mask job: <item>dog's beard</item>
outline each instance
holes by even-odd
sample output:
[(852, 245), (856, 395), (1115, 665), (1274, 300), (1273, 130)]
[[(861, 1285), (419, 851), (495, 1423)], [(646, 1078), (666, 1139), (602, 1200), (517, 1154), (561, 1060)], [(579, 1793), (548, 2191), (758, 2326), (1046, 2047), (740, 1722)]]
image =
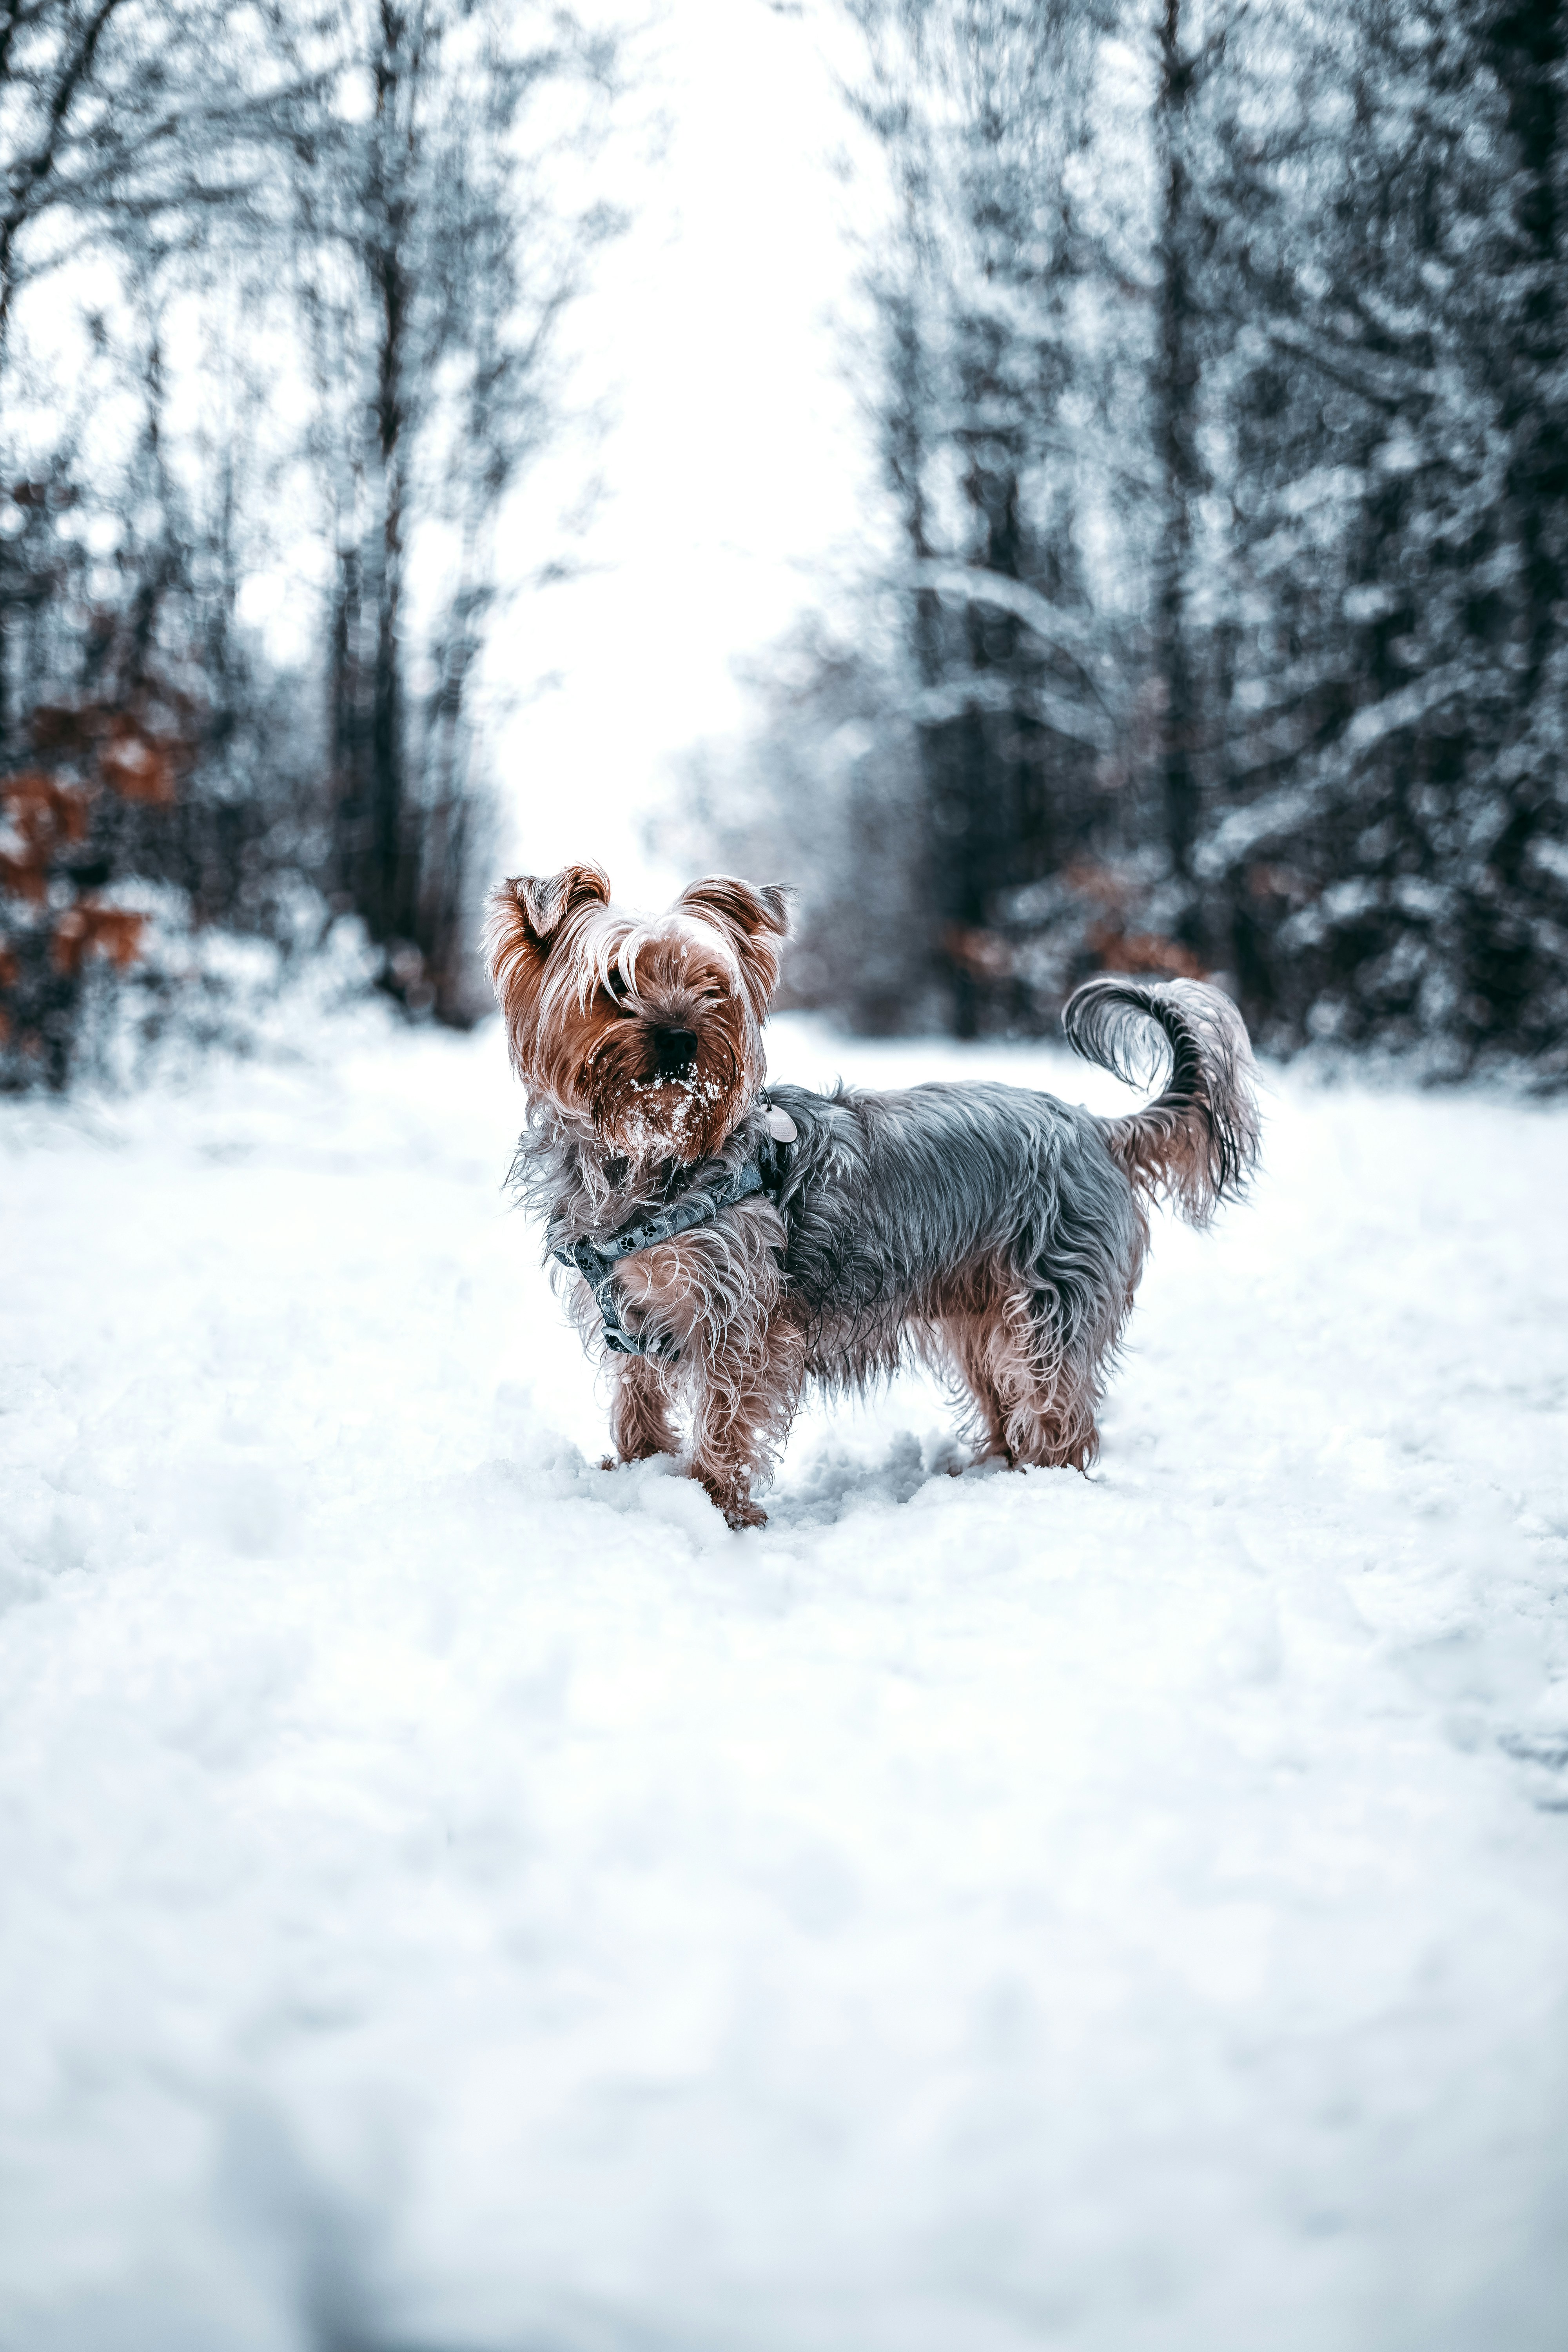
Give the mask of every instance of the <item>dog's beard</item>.
[(623, 1045), (617, 1036), (590, 1060), (587, 1074), (587, 1100), (595, 1130), (610, 1150), (637, 1163), (668, 1159), (689, 1164), (715, 1154), (744, 1109), (747, 1094), (745, 1058), (718, 1024), (701, 1032), (690, 1068), (678, 1076), (663, 1075), (648, 1065), (651, 1055), (646, 1036), (633, 1035)]
[(636, 1161), (667, 1158), (685, 1162), (704, 1159), (719, 1150), (733, 1120), (734, 1084), (713, 1074), (704, 1075), (700, 1066), (681, 1078), (631, 1078), (595, 1101), (595, 1124), (612, 1149)]

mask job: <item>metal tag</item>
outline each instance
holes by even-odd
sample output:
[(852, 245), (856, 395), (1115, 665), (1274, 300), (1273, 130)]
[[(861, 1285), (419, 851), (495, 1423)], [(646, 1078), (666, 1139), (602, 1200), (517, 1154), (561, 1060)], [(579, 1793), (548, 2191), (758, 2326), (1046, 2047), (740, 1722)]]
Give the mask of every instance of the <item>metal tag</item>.
[(776, 1142), (792, 1143), (797, 1139), (798, 1130), (795, 1122), (785, 1111), (770, 1104), (766, 1111), (766, 1122), (770, 1134)]

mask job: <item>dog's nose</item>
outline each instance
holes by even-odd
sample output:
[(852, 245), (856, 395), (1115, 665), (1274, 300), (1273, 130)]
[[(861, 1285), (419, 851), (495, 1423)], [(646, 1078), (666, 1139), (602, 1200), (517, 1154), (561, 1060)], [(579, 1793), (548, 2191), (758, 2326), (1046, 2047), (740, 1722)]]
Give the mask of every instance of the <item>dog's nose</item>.
[(698, 1044), (696, 1034), (685, 1028), (662, 1028), (654, 1033), (656, 1075), (662, 1079), (676, 1079), (688, 1076), (696, 1061)]

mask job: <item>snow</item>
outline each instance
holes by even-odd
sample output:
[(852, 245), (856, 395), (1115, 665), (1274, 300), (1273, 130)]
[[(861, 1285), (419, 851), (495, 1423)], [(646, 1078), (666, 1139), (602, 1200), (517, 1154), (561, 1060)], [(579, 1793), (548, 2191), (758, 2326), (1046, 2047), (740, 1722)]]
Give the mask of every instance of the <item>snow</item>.
[[(662, 1465), (603, 1475), (603, 1402), (500, 1188), (518, 1114), (500, 1038), (397, 1037), (373, 1021), (324, 1023), (308, 1058), (233, 1063), (121, 1101), (0, 1105), (5, 1341), (0, 1404), (0, 2342), (21, 2352), (1545, 2352), (1560, 2344), (1568, 2277), (1567, 1265), (1560, 1235), (1565, 1108), (1277, 1076), (1258, 1195), (1205, 1237), (1162, 1224), (1095, 1475), (952, 1475), (944, 1401), (913, 1380), (866, 1409), (803, 1418), (760, 1534), (737, 1535)], [(773, 1076), (1000, 1074), (1104, 1105), (1118, 1090), (1043, 1050), (852, 1045), (780, 1024)]]

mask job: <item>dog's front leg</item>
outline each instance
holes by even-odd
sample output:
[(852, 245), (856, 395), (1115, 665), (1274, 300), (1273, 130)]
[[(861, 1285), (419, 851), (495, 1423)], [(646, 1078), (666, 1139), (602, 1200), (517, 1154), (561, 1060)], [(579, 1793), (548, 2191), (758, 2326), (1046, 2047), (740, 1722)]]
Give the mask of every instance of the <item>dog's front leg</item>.
[(787, 1339), (782, 1347), (736, 1350), (721, 1349), (704, 1358), (695, 1370), (692, 1391), (691, 1475), (701, 1483), (733, 1529), (765, 1526), (766, 1515), (752, 1496), (752, 1485), (769, 1465), (788, 1428), (801, 1386)]
[(723, 1222), (632, 1256), (619, 1270), (618, 1284), (628, 1327), (654, 1339), (691, 1411), (689, 1469), (734, 1528), (761, 1526), (766, 1517), (752, 1497), (752, 1484), (770, 1465), (788, 1430), (804, 1378), (805, 1342), (779, 1308), (782, 1281), (777, 1249), (783, 1229), (772, 1205), (747, 1202)]
[(611, 1431), (618, 1459), (625, 1464), (645, 1460), (659, 1454), (676, 1454), (680, 1447), (671, 1420), (668, 1390), (657, 1364), (643, 1357), (625, 1356), (616, 1360), (611, 1416)]

